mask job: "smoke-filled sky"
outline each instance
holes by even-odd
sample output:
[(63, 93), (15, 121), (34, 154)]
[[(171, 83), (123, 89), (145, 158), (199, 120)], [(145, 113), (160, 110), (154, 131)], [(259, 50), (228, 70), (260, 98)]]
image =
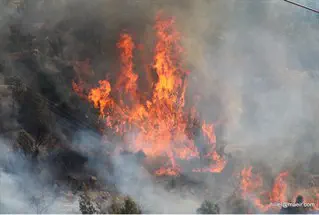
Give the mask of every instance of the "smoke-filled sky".
[[(133, 31), (136, 38), (148, 44), (153, 41), (147, 37), (151, 29), (155, 13), (159, 10), (176, 17), (177, 25), (183, 36), (182, 42), (186, 49), (185, 58), (192, 71), (190, 77), (190, 85), (188, 91), (189, 99), (198, 94), (203, 98), (197, 107), (204, 119), (224, 121), (224, 140), (228, 145), (240, 145), (248, 151), (251, 158), (260, 160), (279, 169), (292, 159), (304, 161), (314, 152), (319, 152), (318, 133), (319, 87), (318, 83), (319, 61), (319, 37), (318, 16), (283, 1), (272, 0), (264, 1), (242, 0), (203, 0), (199, 1), (185, 0), (140, 1), (122, 0), (69, 1), (57, 0), (55, 1), (29, 1), (28, 10), (21, 14), (4, 5), (0, 5), (0, 36), (4, 38), (8, 31), (8, 25), (21, 17), (23, 31), (37, 35), (39, 26), (45, 25), (52, 34), (64, 31), (62, 39), (65, 46), (63, 53), (66, 58), (73, 59), (91, 58), (96, 70), (103, 74), (106, 68), (115, 60), (111, 44), (115, 44), (121, 30)], [(154, 181), (152, 177), (130, 161), (114, 159), (114, 163), (118, 168), (116, 175), (120, 190), (136, 198), (149, 210), (153, 208), (155, 212), (193, 213), (203, 199), (195, 197), (182, 198), (180, 193), (170, 193)], [(32, 184), (32, 174), (20, 165), (29, 165), (28, 161), (17, 159), (18, 173), (11, 174), (0, 172), (0, 181), (1, 199), (0, 212), (34, 212), (34, 208), (30, 209), (29, 198), (31, 194), (21, 192), (19, 180), (25, 176), (24, 183)], [(94, 36), (102, 38), (102, 47), (106, 53), (103, 57), (96, 54), (95, 49), (89, 49), (91, 43), (85, 37), (79, 38), (73, 35), (80, 31), (90, 31)], [(124, 179), (129, 176), (143, 178), (144, 182), (140, 184)], [(58, 200), (54, 199), (57, 205), (47, 210), (54, 213), (62, 212)], [(319, 7), (309, 1), (299, 1), (313, 7)], [(81, 136), (81, 143), (88, 141)], [(0, 44), (2, 48), (6, 42), (2, 40)], [(21, 70), (15, 72), (24, 77)], [(169, 204), (170, 211), (163, 210)], [(74, 206), (64, 210), (72, 211)], [(35, 186), (32, 190), (41, 190)], [(2, 152), (0, 160), (4, 160)], [(135, 171), (127, 171), (128, 167)], [(102, 177), (104, 172), (100, 170)]]

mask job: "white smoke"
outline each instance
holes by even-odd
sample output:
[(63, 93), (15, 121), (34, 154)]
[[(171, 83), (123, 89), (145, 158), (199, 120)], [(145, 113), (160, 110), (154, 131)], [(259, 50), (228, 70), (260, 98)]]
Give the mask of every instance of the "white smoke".
[(52, 185), (48, 184), (48, 177), (50, 177), (46, 172), (45, 168), (42, 169), (40, 175), (36, 174), (36, 170), (27, 159), (24, 158), (24, 155), (18, 152), (13, 152), (9, 146), (10, 142), (1, 139), (0, 146), (0, 191), (1, 189), (0, 198), (0, 213), (75, 213), (79, 213), (79, 206), (78, 199), (74, 197), (70, 199), (63, 193), (59, 193)]

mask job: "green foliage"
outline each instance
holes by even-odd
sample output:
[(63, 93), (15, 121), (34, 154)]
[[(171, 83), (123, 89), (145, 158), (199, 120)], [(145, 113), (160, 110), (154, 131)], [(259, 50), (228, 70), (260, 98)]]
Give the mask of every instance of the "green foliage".
[(114, 199), (113, 199), (112, 203), (109, 208), (108, 212), (111, 214), (142, 214), (141, 208), (140, 207), (133, 199), (129, 197), (125, 197), (124, 202), (119, 202)]
[(218, 205), (214, 203), (207, 200), (206, 200), (201, 204), (200, 208), (198, 208), (196, 212), (198, 213), (196, 214), (218, 214), (220, 213), (220, 209)]

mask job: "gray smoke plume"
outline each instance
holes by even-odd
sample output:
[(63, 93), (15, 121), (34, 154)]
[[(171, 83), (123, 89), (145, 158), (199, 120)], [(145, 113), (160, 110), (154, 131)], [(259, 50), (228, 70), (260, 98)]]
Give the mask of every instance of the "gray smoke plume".
[[(311, 132), (310, 127), (316, 126), (314, 114), (316, 113), (316, 93), (317, 83), (316, 74), (318, 67), (315, 57), (318, 53), (317, 47), (318, 43), (318, 28), (315, 24), (317, 17), (300, 9), (283, 2), (257, 2), (247, 1), (239, 2), (235, 1), (225, 14), (228, 18), (226, 22), (221, 23), (221, 37), (216, 48), (209, 45), (207, 41), (204, 42), (204, 58), (203, 62), (207, 87), (203, 92), (207, 94), (212, 94), (220, 98), (224, 115), (226, 119), (225, 138), (228, 143), (244, 145), (251, 147), (254, 156), (260, 158), (265, 157), (266, 161), (271, 161), (270, 154), (285, 159), (287, 155), (300, 159), (306, 158), (314, 151), (318, 151), (318, 145), (313, 141), (317, 134)], [(209, 115), (214, 104), (205, 104), (203, 112)], [(260, 148), (268, 150), (274, 153), (264, 153)], [(203, 86), (204, 79), (200, 79)], [(302, 144), (304, 149), (300, 150)]]

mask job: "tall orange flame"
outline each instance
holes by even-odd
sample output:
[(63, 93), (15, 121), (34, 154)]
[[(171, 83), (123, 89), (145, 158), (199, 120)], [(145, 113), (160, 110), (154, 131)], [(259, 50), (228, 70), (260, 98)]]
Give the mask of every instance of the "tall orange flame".
[(287, 195), (286, 197), (287, 191), (287, 185), (285, 181), (285, 180), (288, 176), (288, 172), (286, 170), (285, 172), (281, 172), (276, 178), (274, 184), (270, 197), (271, 202), (276, 202), (278, 203), (287, 202)]
[(135, 95), (137, 89), (137, 85), (136, 80), (137, 82), (138, 77), (133, 71), (133, 65), (134, 67), (133, 60), (133, 50), (135, 47), (134, 43), (131, 36), (128, 34), (122, 34), (120, 40), (117, 45), (118, 48), (122, 50), (121, 57), (122, 66), (121, 70), (121, 74), (118, 78), (118, 80), (116, 88), (119, 90), (123, 88), (125, 93), (129, 93)]
[[(142, 150), (149, 157), (167, 157), (170, 161), (169, 165), (156, 171), (157, 175), (177, 175), (181, 170), (178, 164), (178, 160), (186, 160), (192, 158), (199, 158), (200, 156), (193, 139), (187, 135), (187, 130), (191, 122), (188, 116), (194, 114), (194, 107), (190, 110), (186, 110), (185, 105), (185, 96), (187, 85), (187, 72), (183, 69), (181, 57), (183, 50), (180, 44), (180, 33), (174, 29), (175, 20), (171, 18), (162, 20), (160, 14), (156, 20), (154, 28), (156, 32), (156, 41), (152, 66), (158, 77), (158, 81), (153, 84), (153, 90), (151, 98), (142, 103), (139, 95), (137, 81), (139, 77), (134, 71), (133, 57), (135, 45), (132, 37), (128, 33), (121, 34), (120, 39), (117, 45), (121, 52), (121, 69), (120, 74), (115, 85), (112, 87), (110, 82), (106, 80), (101, 80), (98, 87), (89, 90), (88, 99), (100, 112), (100, 116), (106, 120), (106, 127), (112, 130), (120, 136), (126, 136), (127, 147), (131, 150), (136, 152)], [(207, 137), (211, 150), (205, 156), (212, 161), (212, 165), (206, 168), (196, 169), (192, 171), (221, 172), (226, 164), (226, 160), (216, 152), (216, 140), (213, 126), (205, 123), (202, 126), (203, 135)], [(136, 135), (127, 136), (132, 132)]]

